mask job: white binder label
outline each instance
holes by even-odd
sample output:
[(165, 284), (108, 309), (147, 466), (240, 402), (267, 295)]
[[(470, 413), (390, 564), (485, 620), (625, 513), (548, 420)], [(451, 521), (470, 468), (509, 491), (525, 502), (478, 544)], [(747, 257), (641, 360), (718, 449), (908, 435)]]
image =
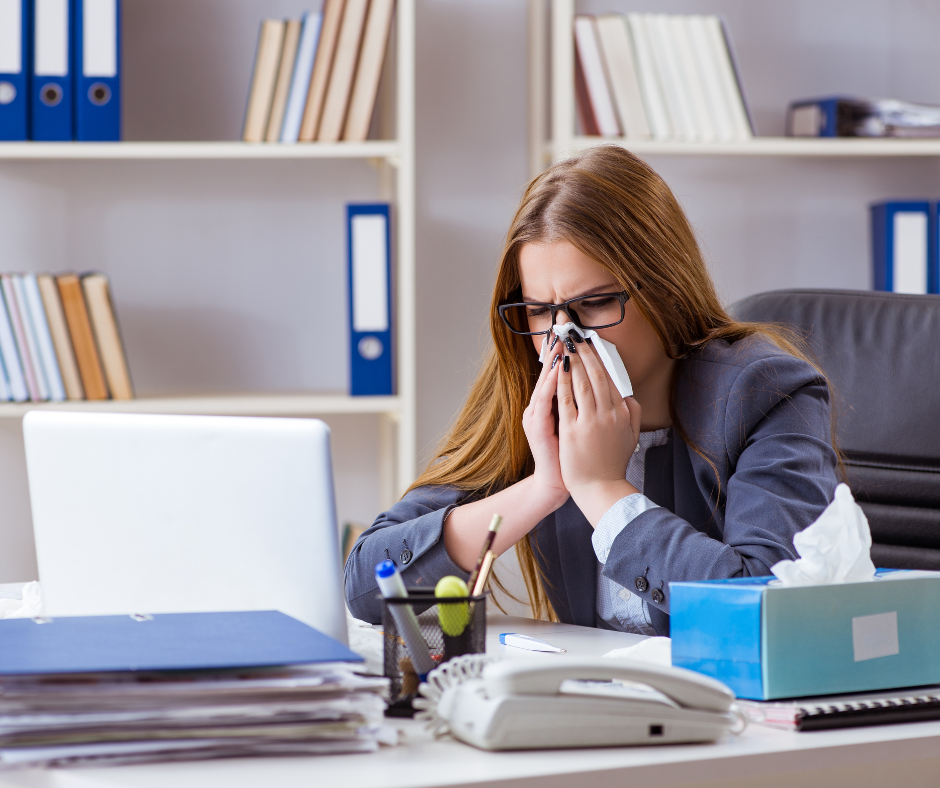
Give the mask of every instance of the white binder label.
[(22, 70), (22, 24), (21, 15), (22, 9), (21, 0), (0, 0), (0, 74), (19, 74)]
[(388, 256), (386, 219), (384, 215), (366, 215), (352, 216), (352, 248), (353, 330), (357, 332), (385, 331), (389, 329), (387, 265)]
[(852, 626), (854, 657), (855, 662), (899, 654), (899, 644), (897, 618), (897, 612), (886, 613), (852, 618)]
[(113, 77), (117, 75), (117, 0), (83, 0), (83, 75), (87, 77)]
[(35, 0), (35, 74), (39, 76), (67, 76), (69, 72), (68, 66), (69, 54), (69, 17), (68, 0)]
[(893, 268), (893, 293), (927, 294), (927, 216), (922, 212), (899, 212), (894, 215)]

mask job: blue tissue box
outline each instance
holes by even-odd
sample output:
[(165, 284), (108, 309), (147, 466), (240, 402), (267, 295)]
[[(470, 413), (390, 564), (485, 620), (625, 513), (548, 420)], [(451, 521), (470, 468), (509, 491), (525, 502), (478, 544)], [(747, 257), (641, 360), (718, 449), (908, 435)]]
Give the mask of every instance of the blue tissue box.
[(940, 572), (882, 569), (871, 582), (787, 588), (773, 583), (774, 577), (740, 578), (726, 580), (670, 583), (670, 623), (673, 664), (711, 676), (727, 684), (741, 698), (764, 700), (847, 693), (940, 683)]

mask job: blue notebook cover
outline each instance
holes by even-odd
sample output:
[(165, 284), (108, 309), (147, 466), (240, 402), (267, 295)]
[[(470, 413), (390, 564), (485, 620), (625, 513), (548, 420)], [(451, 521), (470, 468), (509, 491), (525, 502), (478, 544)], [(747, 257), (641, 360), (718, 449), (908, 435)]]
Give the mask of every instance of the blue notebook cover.
[(70, 3), (59, 0), (33, 0), (32, 20), (33, 44), (30, 50), (31, 71), (30, 90), (30, 139), (41, 141), (71, 141), (73, 137), (73, 89), (71, 71), (71, 49), (70, 32), (71, 12)]
[(386, 204), (347, 205), (347, 236), (349, 263), (350, 381), (351, 395), (390, 395), (394, 393), (392, 331), (390, 206)]
[(20, 141), (28, 139), (28, 111), (29, 15), (29, 0), (12, 0), (0, 6), (0, 141)]
[(0, 619), (0, 675), (51, 674), (105, 672), (222, 669), (334, 662), (362, 662), (360, 657), (332, 638), (297, 620), (277, 611), (158, 614), (150, 617), (108, 616), (58, 617), (39, 624), (35, 619)]
[(121, 137), (121, 90), (120, 67), (121, 58), (120, 7), (119, 0), (97, 0), (88, 3), (84, 0), (74, 0), (73, 74), (75, 87), (74, 108), (75, 139), (82, 141), (119, 141)]

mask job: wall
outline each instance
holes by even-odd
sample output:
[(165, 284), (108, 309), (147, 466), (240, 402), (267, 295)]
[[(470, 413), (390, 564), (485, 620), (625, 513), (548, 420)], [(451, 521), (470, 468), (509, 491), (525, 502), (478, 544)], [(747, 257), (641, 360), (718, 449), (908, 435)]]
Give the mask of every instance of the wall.
[[(340, 389), (346, 377), (342, 202), (376, 197), (377, 176), (368, 164), (331, 162), (85, 163), (4, 164), (0, 170), (0, 268), (34, 270), (101, 268), (111, 274), (135, 382), (143, 393), (187, 390)], [(459, 407), (486, 343), (485, 322), (500, 243), (527, 177), (526, 122), (526, 8), (523, 0), (419, 0), (417, 65), (419, 342), (418, 444), (426, 457)], [(727, 300), (779, 286), (867, 287), (869, 277), (865, 205), (875, 199), (939, 194), (935, 161), (660, 158), (650, 159), (678, 194), (699, 233), (720, 290)], [(761, 134), (780, 134), (788, 100), (840, 92), (940, 103), (940, 84), (933, 78), (940, 7), (925, 0), (789, 0), (664, 0), (655, 4), (621, 0), (584, 0), (581, 10), (716, 12), (726, 15), (735, 39), (745, 84)], [(239, 136), (260, 17), (297, 15), (315, 0), (124, 0), (126, 133), (128, 139), (234, 139)], [(374, 420), (335, 418), (340, 517), (369, 522), (377, 510)], [(19, 497), (5, 502), (0, 529), (0, 582), (34, 577), (24, 483)], [(0, 472), (16, 473), (17, 439), (11, 425), (0, 425)]]

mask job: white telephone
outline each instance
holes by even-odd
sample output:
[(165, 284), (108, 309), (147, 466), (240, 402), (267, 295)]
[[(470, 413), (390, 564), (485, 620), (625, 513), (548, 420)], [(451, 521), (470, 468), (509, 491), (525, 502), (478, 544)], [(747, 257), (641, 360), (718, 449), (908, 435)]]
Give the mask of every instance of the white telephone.
[(517, 659), (486, 663), (478, 678), (468, 678), (465, 670), (460, 683), (445, 686), (437, 699), (436, 716), (456, 739), (486, 750), (565, 748), (715, 741), (744, 720), (731, 706), (735, 698), (730, 689), (718, 681), (684, 669), (604, 659), (553, 661)]

